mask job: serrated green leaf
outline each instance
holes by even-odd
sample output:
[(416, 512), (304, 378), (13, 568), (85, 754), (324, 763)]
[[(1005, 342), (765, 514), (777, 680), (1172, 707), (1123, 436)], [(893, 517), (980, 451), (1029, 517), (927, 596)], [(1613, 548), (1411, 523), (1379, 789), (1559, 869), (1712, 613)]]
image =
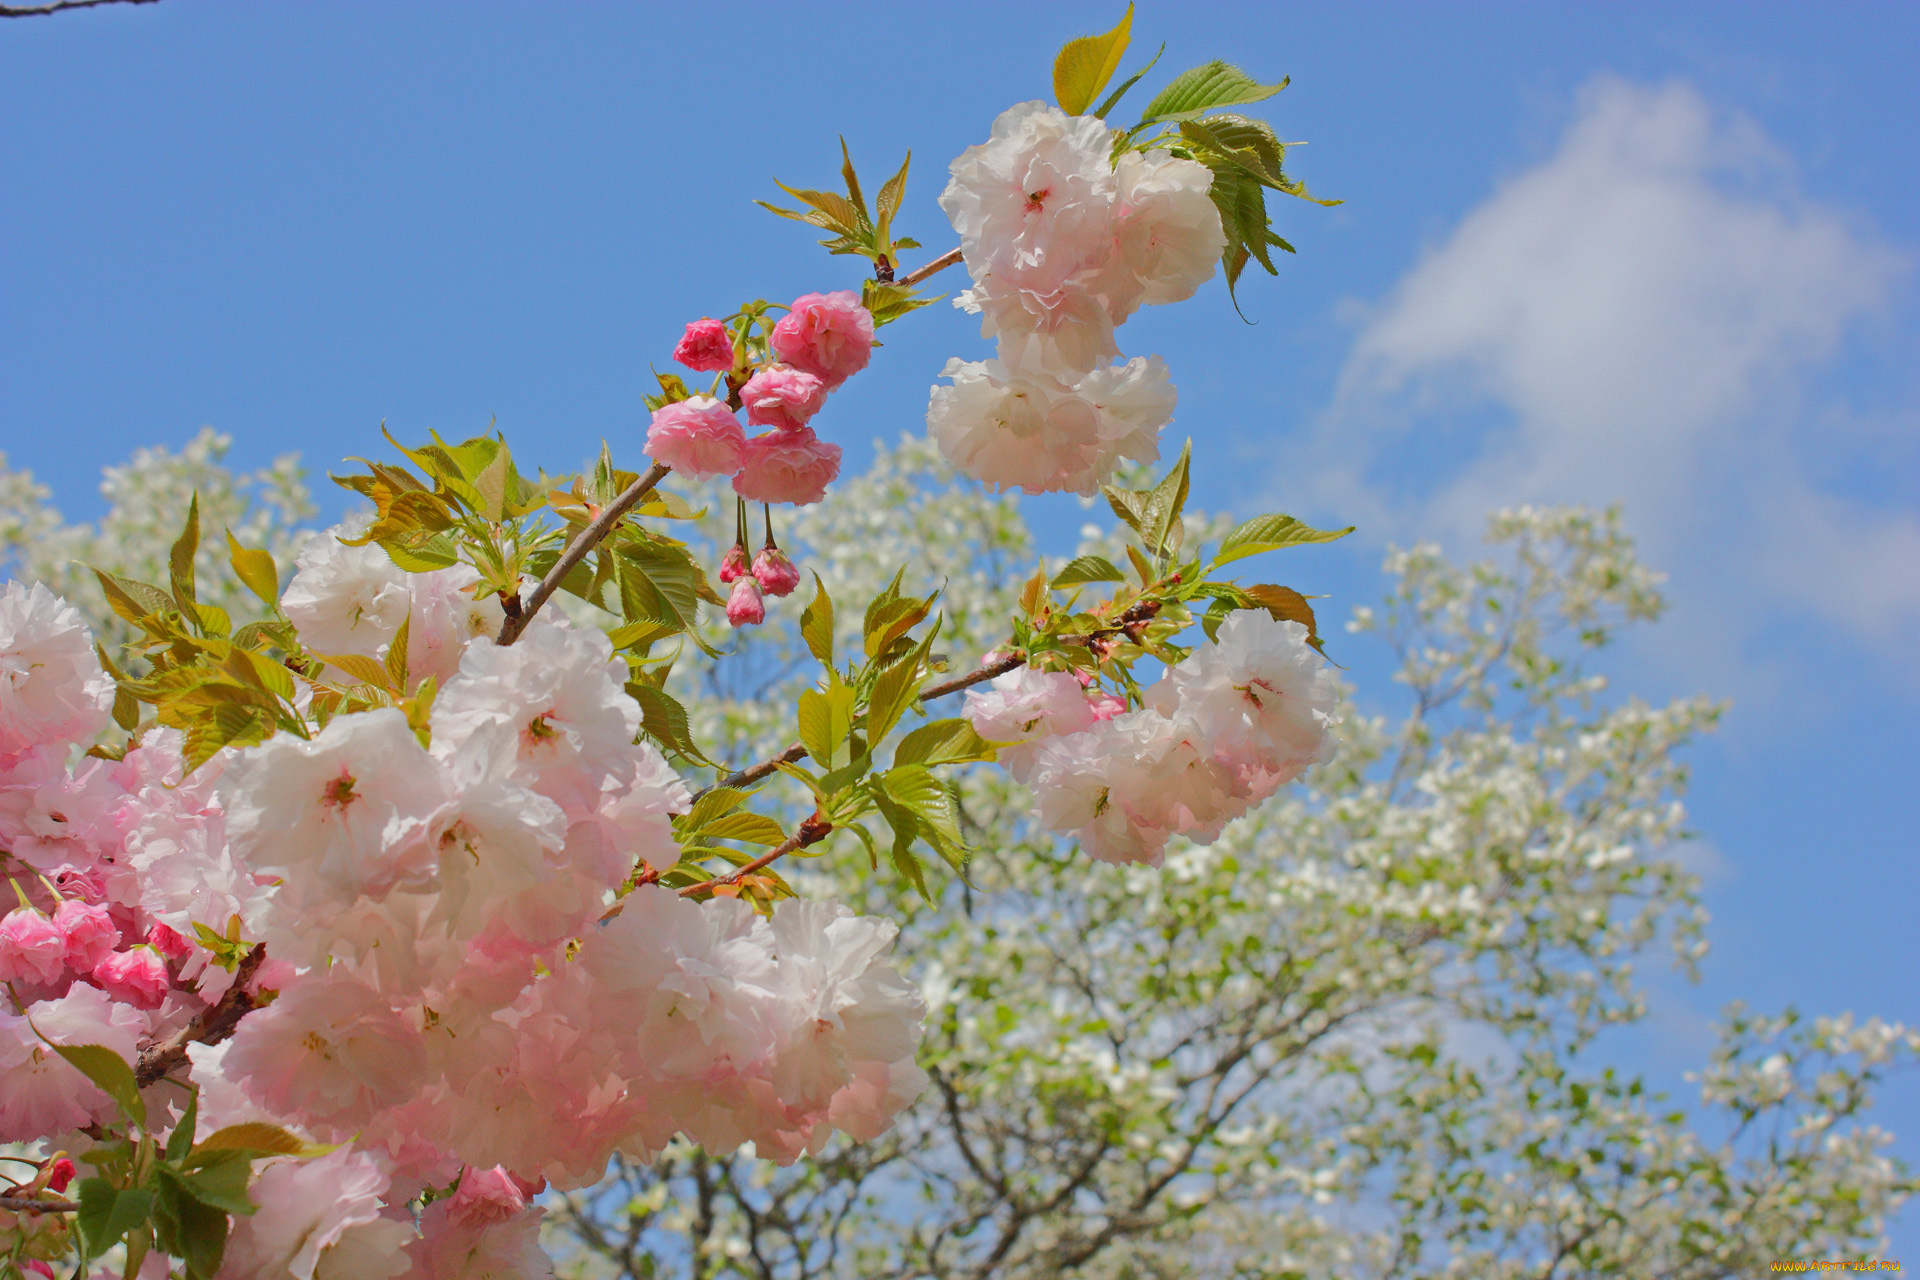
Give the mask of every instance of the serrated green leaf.
[(169, 552), (169, 575), (173, 596), (183, 612), (189, 612), (197, 598), (194, 577), (194, 560), (199, 546), (200, 536), (197, 490), (191, 499), (185, 527)]
[(251, 1215), (257, 1208), (246, 1195), (251, 1172), (251, 1154), (243, 1150), (220, 1150), (207, 1152), (191, 1171), (182, 1172), (163, 1165), (160, 1171), (163, 1177), (174, 1178), (183, 1192), (199, 1202), (228, 1214)]
[(941, 782), (924, 764), (898, 765), (875, 778), (876, 790), (913, 815), (920, 834), (956, 871), (963, 866), (969, 852), (959, 831), (957, 816), (951, 795)]
[(90, 1260), (105, 1252), (133, 1229), (145, 1223), (152, 1211), (153, 1193), (145, 1188), (116, 1189), (102, 1177), (87, 1177), (77, 1184), (75, 1195), (80, 1207), (75, 1217), (84, 1245), (83, 1260)]
[(913, 842), (920, 837), (919, 825), (911, 810), (897, 803), (877, 786), (874, 791), (875, 806), (894, 833), (890, 856), (896, 868), (930, 906), (935, 902), (926, 883), (924, 869), (912, 849)]
[(1140, 530), (1143, 542), (1149, 551), (1156, 555), (1168, 555), (1178, 550), (1184, 527), (1181, 518), (1188, 493), (1191, 440), (1184, 444), (1177, 462), (1154, 488), (1146, 493), (1140, 507)]
[(855, 698), (854, 691), (836, 679), (828, 690), (808, 689), (799, 696), (798, 729), (800, 740), (813, 758), (824, 768), (831, 769), (849, 763), (851, 758), (849, 741)]
[(282, 1127), (265, 1122), (245, 1122), (220, 1128), (193, 1146), (191, 1160), (206, 1153), (223, 1152), (239, 1152), (254, 1157), (274, 1155), (309, 1156), (332, 1149), (310, 1144)]
[(832, 601), (817, 571), (815, 571), (816, 591), (815, 597), (804, 609), (801, 618), (801, 632), (808, 649), (818, 661), (831, 666), (833, 659), (834, 626)]
[(224, 747), (256, 745), (271, 736), (277, 727), (273, 713), (259, 706), (228, 704), (214, 707), (210, 715), (196, 718), (184, 728), (183, 761), (186, 772), (190, 774)]
[(697, 763), (709, 763), (708, 759), (692, 741), (689, 717), (685, 707), (670, 695), (651, 685), (633, 682), (626, 685), (626, 690), (639, 706), (642, 714), (644, 731), (663, 747)]
[(74, 1046), (50, 1045), (56, 1052), (114, 1100), (124, 1115), (144, 1129), (147, 1123), (146, 1105), (140, 1093), (132, 1067), (110, 1048), (96, 1044)]
[(198, 1089), (190, 1094), (185, 1110), (169, 1134), (164, 1150), (164, 1156), (169, 1162), (178, 1163), (184, 1159), (192, 1149), (198, 1120)]
[(1104, 119), (1130, 89), (1152, 70), (1164, 53), (1165, 47), (1164, 41), (1151, 60), (1143, 67), (1123, 82), (1104, 100), (1091, 113), (1099, 118)]
[(748, 812), (736, 812), (720, 818), (704, 826), (699, 833), (702, 838), (738, 840), (770, 847), (783, 843), (788, 837), (777, 821), (764, 815)]
[(230, 562), (236, 576), (245, 586), (270, 607), (277, 607), (279, 595), (278, 570), (271, 554), (263, 550), (244, 548), (229, 529), (226, 534), (230, 552)]
[(377, 659), (362, 654), (332, 654), (315, 651), (314, 656), (343, 672), (358, 682), (382, 689), (390, 688), (387, 667)]
[(1333, 541), (1353, 532), (1354, 526), (1332, 531), (1318, 530), (1291, 516), (1277, 513), (1255, 517), (1237, 526), (1224, 537), (1214, 560), (1216, 567), (1256, 554), (1289, 546)]
[(1160, 120), (1170, 120), (1200, 113), (1215, 107), (1250, 103), (1268, 98), (1285, 88), (1289, 82), (1288, 77), (1273, 85), (1262, 85), (1235, 67), (1223, 61), (1214, 60), (1183, 72), (1171, 82), (1149, 103), (1142, 116), (1142, 123)]
[(1105, 33), (1078, 38), (1068, 42), (1057, 55), (1053, 67), (1053, 84), (1057, 102), (1068, 115), (1077, 116), (1085, 113), (1118, 68), (1129, 42), (1133, 7), (1131, 2), (1118, 25)]
[(716, 786), (703, 794), (693, 804), (688, 814), (675, 820), (676, 832), (688, 835), (700, 831), (707, 825), (738, 808), (751, 794), (744, 790), (728, 787)]
[(915, 729), (906, 735), (895, 748), (893, 760), (896, 766), (908, 764), (936, 765), (995, 759), (995, 746), (982, 738), (966, 719), (953, 718), (934, 721)]
[(1125, 582), (1125, 573), (1104, 558), (1096, 555), (1080, 556), (1069, 563), (1052, 579), (1051, 585), (1058, 588), (1095, 582)]
[(868, 701), (866, 732), (871, 743), (877, 746), (915, 700), (920, 681), (920, 672), (933, 639), (938, 630), (937, 625), (913, 650), (883, 670), (876, 676)]

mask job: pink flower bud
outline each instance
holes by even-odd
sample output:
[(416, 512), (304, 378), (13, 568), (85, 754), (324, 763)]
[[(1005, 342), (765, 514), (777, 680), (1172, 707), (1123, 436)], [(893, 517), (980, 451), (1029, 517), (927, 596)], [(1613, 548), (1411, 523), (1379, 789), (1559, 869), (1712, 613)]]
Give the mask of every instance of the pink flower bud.
[(734, 473), (742, 464), (746, 447), (746, 436), (732, 410), (710, 396), (693, 396), (686, 400), (668, 404), (653, 413), (647, 439), (647, 450), (653, 459), (693, 478), (707, 478)]
[(36, 909), (21, 907), (9, 913), (0, 923), (0, 982), (17, 981), (53, 984), (65, 974), (67, 946), (64, 933), (47, 916)]
[(150, 1010), (160, 1006), (170, 987), (170, 978), (163, 959), (151, 946), (141, 945), (129, 950), (108, 955), (93, 968), (91, 976), (94, 982), (117, 999), (140, 1008)]
[(78, 974), (88, 974), (98, 962), (117, 948), (121, 940), (120, 932), (106, 907), (85, 903), (73, 897), (62, 901), (56, 909), (52, 922), (63, 934), (65, 949), (65, 963)]
[(820, 441), (810, 428), (765, 433), (748, 440), (742, 467), (732, 482), (736, 493), (752, 502), (805, 504), (820, 501), (828, 485), (838, 474), (841, 457), (840, 446)]
[(744, 547), (736, 543), (724, 556), (718, 577), (722, 584), (729, 584), (744, 576), (749, 572), (747, 555)]
[(73, 1161), (63, 1156), (55, 1161), (50, 1168), (47, 1185), (50, 1190), (57, 1194), (63, 1193), (76, 1175), (76, 1169)]
[(743, 576), (734, 583), (726, 607), (726, 612), (729, 623), (736, 628), (747, 625), (758, 625), (764, 621), (765, 613), (761, 586), (752, 576)]
[(767, 593), (777, 597), (783, 597), (791, 593), (801, 581), (801, 573), (791, 560), (777, 547), (762, 548), (752, 563), (752, 575)]
[(528, 1196), (521, 1182), (500, 1165), (486, 1170), (469, 1167), (463, 1174), (449, 1205), (448, 1217), (459, 1225), (475, 1229), (506, 1221), (520, 1213), (528, 1204)]
[(777, 364), (757, 371), (740, 390), (740, 398), (745, 408), (749, 424), (792, 430), (803, 427), (823, 406), (827, 393), (826, 383), (813, 374)]
[(795, 368), (822, 378), (828, 390), (835, 389), (870, 362), (874, 331), (872, 317), (852, 291), (837, 291), (826, 294), (810, 293), (794, 300), (788, 313), (772, 328), (771, 345), (781, 360)]
[(673, 358), (683, 365), (699, 372), (721, 372), (733, 366), (735, 356), (732, 338), (724, 323), (710, 318), (703, 318), (688, 325), (682, 338), (674, 350)]
[(170, 961), (178, 963), (186, 961), (192, 955), (192, 945), (184, 936), (163, 923), (156, 922), (149, 931), (146, 941)]

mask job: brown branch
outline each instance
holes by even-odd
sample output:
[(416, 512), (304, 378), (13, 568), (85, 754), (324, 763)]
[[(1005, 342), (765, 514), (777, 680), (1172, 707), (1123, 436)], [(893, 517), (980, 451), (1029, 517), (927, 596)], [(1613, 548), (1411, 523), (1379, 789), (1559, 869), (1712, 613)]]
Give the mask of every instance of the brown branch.
[(218, 1001), (201, 1012), (185, 1027), (166, 1039), (142, 1050), (135, 1070), (136, 1081), (143, 1088), (156, 1082), (186, 1058), (186, 1047), (192, 1043), (218, 1044), (230, 1036), (238, 1022), (255, 1007), (254, 998), (245, 990), (266, 958), (265, 944), (256, 944), (240, 962), (231, 985)]
[(832, 824), (817, 814), (802, 822), (796, 834), (771, 849), (767, 853), (724, 876), (685, 887), (678, 891), (681, 897), (687, 897), (737, 883), (788, 854), (819, 842), (834, 830)]
[(511, 645), (525, 629), (539, 609), (557, 590), (568, 573), (586, 557), (612, 530), (621, 518), (644, 498), (670, 471), (670, 467), (657, 463), (625, 490), (577, 535), (521, 607), (517, 614), (511, 614), (503, 624), (496, 643), (502, 646)]
[(941, 271), (962, 261), (962, 251), (958, 246), (896, 281), (899, 285), (911, 288)]
[(920, 701), (927, 702), (968, 688), (1016, 669), (1026, 663), (1025, 655), (1018, 653), (1005, 656), (970, 673), (923, 689), (918, 695)]
[(51, 2), (37, 5), (18, 5), (0, 4), (0, 17), (23, 17), (44, 15), (69, 10), (88, 8), (111, 3), (126, 3), (143, 4), (156, 2), (156, 0), (51, 0)]
[[(53, 1213), (64, 1213), (77, 1212), (80, 1207), (78, 1203), (62, 1199), (49, 1200), (26, 1197), (0, 1195), (0, 1211), (23, 1211)], [(3, 13), (0, 16), (11, 16)]]

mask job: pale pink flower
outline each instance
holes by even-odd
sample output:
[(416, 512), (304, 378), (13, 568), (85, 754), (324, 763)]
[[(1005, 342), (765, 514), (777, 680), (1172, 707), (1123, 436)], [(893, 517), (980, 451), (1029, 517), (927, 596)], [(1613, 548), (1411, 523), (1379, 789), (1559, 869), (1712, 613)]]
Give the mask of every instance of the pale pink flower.
[(730, 584), (749, 573), (748, 557), (744, 546), (735, 543), (724, 556), (718, 575), (719, 581), (723, 584)]
[(890, 1063), (863, 1061), (856, 1065), (852, 1080), (833, 1096), (827, 1114), (830, 1123), (859, 1142), (872, 1142), (890, 1128), (895, 1117), (921, 1094), (929, 1082), (927, 1074), (908, 1058)]
[(550, 1280), (555, 1274), (552, 1262), (539, 1246), (539, 1226), (545, 1210), (530, 1207), (504, 1220), (472, 1225), (460, 1220), (452, 1200), (441, 1200), (429, 1205), (420, 1215), (421, 1238), (409, 1246), (412, 1267), (403, 1280)]
[(156, 921), (149, 930), (146, 941), (163, 956), (174, 962), (185, 962), (192, 954), (192, 944), (181, 934), (165, 924)]
[(673, 360), (698, 372), (722, 372), (733, 367), (735, 356), (732, 337), (724, 323), (715, 319), (704, 317), (687, 325), (684, 334), (673, 351)]
[(467, 646), (480, 637), (496, 636), (505, 620), (504, 607), (496, 594), (476, 596), (473, 589), (480, 579), (478, 571), (465, 563), (430, 572), (408, 575), (409, 598), (407, 663), (409, 684), (416, 687), (429, 676), (443, 686), (455, 673)]
[(764, 547), (752, 563), (752, 575), (768, 594), (778, 597), (789, 595), (798, 585), (801, 580), (800, 570), (778, 547)]
[[(333, 1277), (382, 1280), (402, 1274), (407, 1268), (405, 1249), (414, 1234), (406, 1224), (382, 1216), (381, 1198), (390, 1180), (373, 1156), (347, 1146), (312, 1159), (279, 1161), (263, 1166), (248, 1192), (259, 1210), (250, 1216), (235, 1216), (218, 1280), (329, 1280)], [(355, 1266), (351, 1272), (341, 1265), (334, 1251), (351, 1252)]]
[(739, 391), (749, 424), (790, 430), (805, 426), (824, 404), (828, 388), (819, 376), (778, 364), (758, 370)]
[(71, 1046), (98, 1044), (133, 1063), (147, 1020), (140, 1012), (95, 987), (77, 983), (66, 995), (28, 1005), (23, 1015), (12, 1014), (0, 1001), (0, 1142), (36, 1142), (48, 1136), (115, 1117), (119, 1110), (111, 1098), (48, 1046), (52, 1044)]
[(93, 647), (93, 637), (75, 609), (40, 583), (24, 584), (15, 580), (0, 590), (0, 759), (42, 744), (62, 745), (90, 737), (106, 727), (114, 697), (114, 683), (101, 667)]
[(84, 974), (89, 972), (119, 945), (121, 934), (105, 906), (87, 903), (75, 898), (68, 898), (59, 904), (52, 919), (64, 938), (66, 964), (77, 973)]
[(119, 841), (114, 812), (124, 798), (124, 790), (115, 780), (115, 769), (107, 762), (87, 759), (71, 771), (66, 765), (66, 744), (44, 744), (21, 752), (9, 760), (0, 754), (0, 845), (15, 858), (45, 873), (62, 866), (87, 867), (116, 852)]
[(405, 1103), (428, 1081), (431, 1071), (422, 1034), (390, 1006), (387, 997), (350, 978), (310, 973), (283, 989), (274, 1003), (242, 1020), (223, 1063), (228, 1076), (239, 1081), (247, 1094), (269, 1112), (340, 1130), (358, 1129), (379, 1110)]
[(803, 427), (793, 431), (778, 431), (761, 434), (748, 441), (741, 471), (732, 481), (736, 493), (751, 501), (805, 505), (820, 501), (828, 486), (839, 474), (842, 451), (839, 446), (819, 440), (811, 429)]
[(489, 1169), (467, 1168), (449, 1205), (449, 1215), (455, 1223), (468, 1228), (480, 1228), (511, 1219), (528, 1205), (527, 1186), (502, 1166), (496, 1165)]
[(67, 941), (62, 931), (48, 916), (34, 908), (23, 906), (10, 912), (0, 922), (0, 982), (21, 981), (40, 984), (56, 983), (67, 971)]
[(733, 411), (713, 397), (698, 395), (662, 407), (653, 413), (645, 447), (653, 460), (693, 478), (699, 479), (731, 474), (740, 468), (747, 447), (745, 434)]
[(730, 625), (736, 628), (749, 625), (759, 625), (764, 621), (765, 611), (760, 584), (751, 575), (738, 580), (734, 583), (726, 605), (726, 615)]
[(821, 378), (828, 390), (835, 389), (870, 362), (875, 330), (871, 316), (852, 291), (836, 291), (825, 294), (809, 293), (794, 300), (789, 311), (772, 329), (771, 345), (784, 363)]
[(1142, 303), (1161, 304), (1185, 300), (1212, 276), (1226, 243), (1217, 206), (1209, 195), (1213, 172), (1195, 160), (1176, 158), (1163, 149), (1146, 152), (1126, 151), (1118, 160), (1115, 172), (1117, 187), (1116, 229), (1119, 253), (1142, 287)]
[(374, 543), (349, 547), (341, 538), (361, 536), (362, 522), (347, 522), (313, 536), (298, 555), (295, 572), (281, 598), (282, 607), (309, 649), (324, 654), (355, 654), (374, 658), (382, 654), (408, 616), (409, 602), (408, 575), (395, 564), (384, 548)]
[(122, 952), (111, 952), (92, 968), (92, 981), (117, 998), (144, 1010), (154, 1010), (163, 1003), (172, 984), (164, 960), (154, 949), (143, 944)]

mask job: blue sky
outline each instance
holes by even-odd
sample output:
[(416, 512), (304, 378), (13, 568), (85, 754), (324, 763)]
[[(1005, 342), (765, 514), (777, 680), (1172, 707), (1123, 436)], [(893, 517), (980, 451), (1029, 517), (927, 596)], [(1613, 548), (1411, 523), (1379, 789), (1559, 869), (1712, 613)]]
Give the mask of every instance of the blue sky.
[[(1672, 573), (1673, 617), (1612, 664), (1618, 688), (1656, 698), (1702, 689), (1735, 702), (1722, 735), (1697, 753), (1693, 810), (1714, 921), (1704, 983), (1663, 989), (1653, 1030), (1629, 1052), (1671, 1084), (1702, 1055), (1702, 1022), (1728, 998), (1920, 1019), (1913, 936), (1920, 891), (1920, 376), (1920, 144), (1912, 79), (1920, 9), (1910, 5), (1243, 5), (1144, 5), (1135, 30), (1175, 68), (1218, 55), (1294, 85), (1267, 106), (1298, 174), (1340, 209), (1287, 208), (1280, 229), (1300, 250), (1275, 281), (1249, 276), (1241, 325), (1216, 282), (1194, 304), (1142, 314), (1120, 335), (1128, 354), (1165, 354), (1182, 391), (1176, 431), (1196, 436), (1196, 502), (1361, 522), (1362, 536), (1287, 566), (1296, 585), (1357, 604), (1375, 597), (1384, 543), (1427, 536), (1464, 551), (1488, 506), (1523, 501), (1622, 501), (1651, 558)], [(909, 147), (917, 156), (903, 228), (937, 249), (951, 237), (933, 202), (946, 163), (1011, 102), (1047, 95), (1049, 57), (1063, 39), (1111, 23), (1113, 4), (649, 6), (163, 0), (0, 25), (0, 450), (53, 486), (69, 516), (91, 516), (99, 468), (147, 442), (182, 442), (204, 423), (233, 434), (242, 465), (298, 448), (316, 468), (376, 448), (383, 418), (403, 438), (501, 425), (522, 452), (565, 470), (609, 440), (637, 454), (644, 380), (689, 317), (853, 281), (855, 271), (749, 201), (832, 177), (838, 133), (876, 184)], [(947, 355), (984, 349), (970, 321), (941, 307), (891, 329), (876, 367), (835, 398), (829, 430), (858, 458), (866, 441), (921, 429), (927, 385)], [(1892, 1089), (1883, 1118), (1920, 1163), (1920, 1084)], [(1065, 498), (1035, 505), (1042, 526), (1070, 532), (1081, 509)], [(1342, 659), (1389, 698), (1381, 664), (1356, 652)], [(1920, 1254), (1920, 1213), (1909, 1213), (1894, 1242)]]

